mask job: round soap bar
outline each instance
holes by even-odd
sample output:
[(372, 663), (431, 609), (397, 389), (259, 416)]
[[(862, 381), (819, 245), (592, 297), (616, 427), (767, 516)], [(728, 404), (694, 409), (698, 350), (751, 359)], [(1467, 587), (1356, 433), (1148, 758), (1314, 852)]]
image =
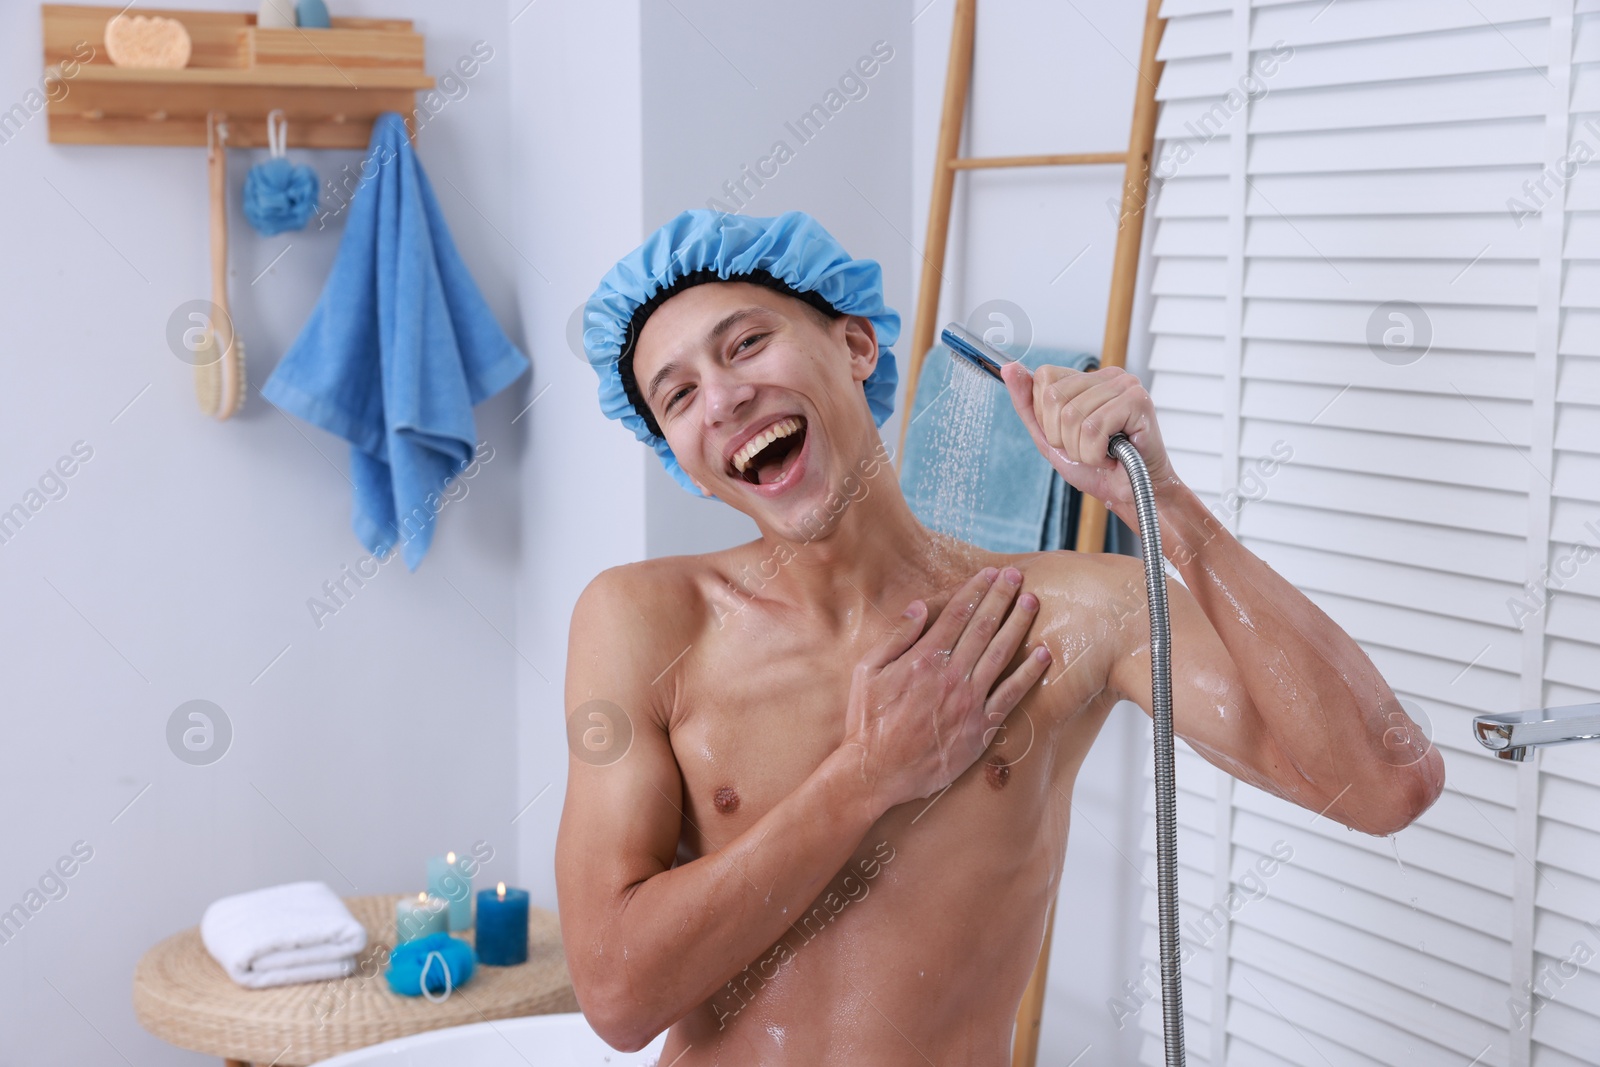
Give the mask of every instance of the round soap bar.
[(258, 13), (256, 24), (258, 28), (295, 28), (295, 12), (290, 0), (262, 0)]

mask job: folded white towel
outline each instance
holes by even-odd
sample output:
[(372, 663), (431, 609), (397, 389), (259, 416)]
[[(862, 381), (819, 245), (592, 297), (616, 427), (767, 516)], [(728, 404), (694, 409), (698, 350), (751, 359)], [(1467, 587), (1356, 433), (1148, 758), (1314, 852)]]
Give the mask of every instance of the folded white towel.
[(353, 973), (356, 954), (367, 946), (366, 930), (325, 882), (302, 880), (217, 899), (205, 911), (200, 926), (202, 940), (211, 955), (239, 985), (257, 988), (338, 978)]
[(253, 989), (338, 979), (356, 973), (356, 960), (353, 955), (338, 960), (297, 967), (282, 968), (273, 970), (236, 973), (230, 970), (230, 976), (240, 985)]

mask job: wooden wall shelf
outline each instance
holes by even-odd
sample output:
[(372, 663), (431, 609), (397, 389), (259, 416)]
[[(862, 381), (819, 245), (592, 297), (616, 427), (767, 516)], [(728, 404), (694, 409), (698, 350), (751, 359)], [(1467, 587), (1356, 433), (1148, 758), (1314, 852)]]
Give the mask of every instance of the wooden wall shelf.
[[(286, 113), (289, 146), (317, 148), (364, 148), (369, 142), (374, 119), (387, 110), (410, 117), (417, 91), (434, 88), (434, 79), (423, 70), (424, 41), (407, 19), (334, 18), (330, 29), (258, 29), (254, 13), (139, 8), (128, 13), (173, 18), (183, 23), (193, 42), (189, 66), (173, 71), (113, 66), (104, 46), (104, 25), (122, 7), (45, 4), (41, 6), (45, 61), (68, 88), (54, 90), (48, 106), (49, 142), (67, 144), (128, 145), (205, 145), (207, 111), (226, 112), (230, 147), (266, 147), (266, 114), (277, 107)], [(92, 57), (84, 62), (82, 41), (94, 49)]]

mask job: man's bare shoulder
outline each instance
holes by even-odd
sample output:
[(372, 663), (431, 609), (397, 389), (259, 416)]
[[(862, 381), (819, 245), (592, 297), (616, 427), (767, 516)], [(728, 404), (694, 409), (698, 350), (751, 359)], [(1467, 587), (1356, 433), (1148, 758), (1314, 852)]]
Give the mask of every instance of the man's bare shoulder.
[(622, 615), (655, 625), (666, 619), (685, 621), (697, 614), (703, 606), (705, 578), (716, 569), (708, 564), (705, 556), (668, 556), (616, 565), (600, 572), (585, 587), (575, 612), (588, 608), (613, 616)]
[(1055, 551), (1020, 555), (1010, 561), (1024, 572), (1022, 587), (1040, 597), (1040, 613), (1030, 638), (1046, 641), (1056, 658), (1050, 677), (1060, 668), (1089, 672), (1080, 679), (1093, 690), (1106, 681), (1115, 658), (1148, 638), (1147, 608), (1141, 559), (1113, 553), (1082, 553), (1074, 551)]
[(711, 625), (721, 602), (731, 599), (728, 590), (748, 545), (704, 554), (667, 556), (617, 565), (602, 571), (586, 586), (574, 610), (574, 627), (589, 616), (602, 617), (606, 626), (623, 627), (630, 639), (641, 640), (653, 637), (670, 642)]
[(1023, 574), (1022, 589), (1038, 596), (1041, 603), (1040, 626), (1071, 618), (1080, 626), (1088, 626), (1093, 619), (1105, 616), (1115, 619), (1145, 605), (1142, 560), (1113, 553), (1085, 553), (1069, 550), (1010, 553), (989, 551), (969, 544), (957, 543), (963, 554), (946, 562), (946, 590), (952, 592), (981, 567), (1017, 567)]
[(1136, 593), (1139, 603), (1143, 603), (1143, 563), (1136, 558), (1113, 553), (1090, 553), (1062, 550), (1021, 554), (1005, 557), (1006, 561), (1024, 572), (1023, 589), (1033, 591), (1044, 601), (1047, 597), (1064, 606), (1071, 605), (1075, 610), (1120, 608)]
[(673, 556), (623, 564), (603, 570), (588, 582), (573, 607), (568, 643), (567, 698), (569, 708), (589, 699), (603, 698), (635, 709), (646, 705), (664, 727), (668, 711), (657, 703), (659, 678), (706, 629), (710, 611), (707, 603), (715, 569), (703, 556)]

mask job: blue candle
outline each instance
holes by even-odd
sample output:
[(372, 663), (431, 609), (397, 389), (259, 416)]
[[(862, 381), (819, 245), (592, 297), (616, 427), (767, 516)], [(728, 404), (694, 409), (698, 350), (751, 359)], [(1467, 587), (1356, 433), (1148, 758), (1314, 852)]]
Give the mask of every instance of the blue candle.
[(448, 930), (453, 931), (465, 930), (473, 926), (471, 877), (466, 871), (465, 864), (453, 851), (442, 857), (430, 857), (428, 861), (428, 892), (447, 901), (449, 907)]
[(479, 962), (487, 965), (506, 966), (524, 963), (527, 958), (529, 897), (526, 889), (507, 889), (504, 882), (500, 882), (495, 890), (480, 890), (477, 897), (477, 918), (475, 946)]

